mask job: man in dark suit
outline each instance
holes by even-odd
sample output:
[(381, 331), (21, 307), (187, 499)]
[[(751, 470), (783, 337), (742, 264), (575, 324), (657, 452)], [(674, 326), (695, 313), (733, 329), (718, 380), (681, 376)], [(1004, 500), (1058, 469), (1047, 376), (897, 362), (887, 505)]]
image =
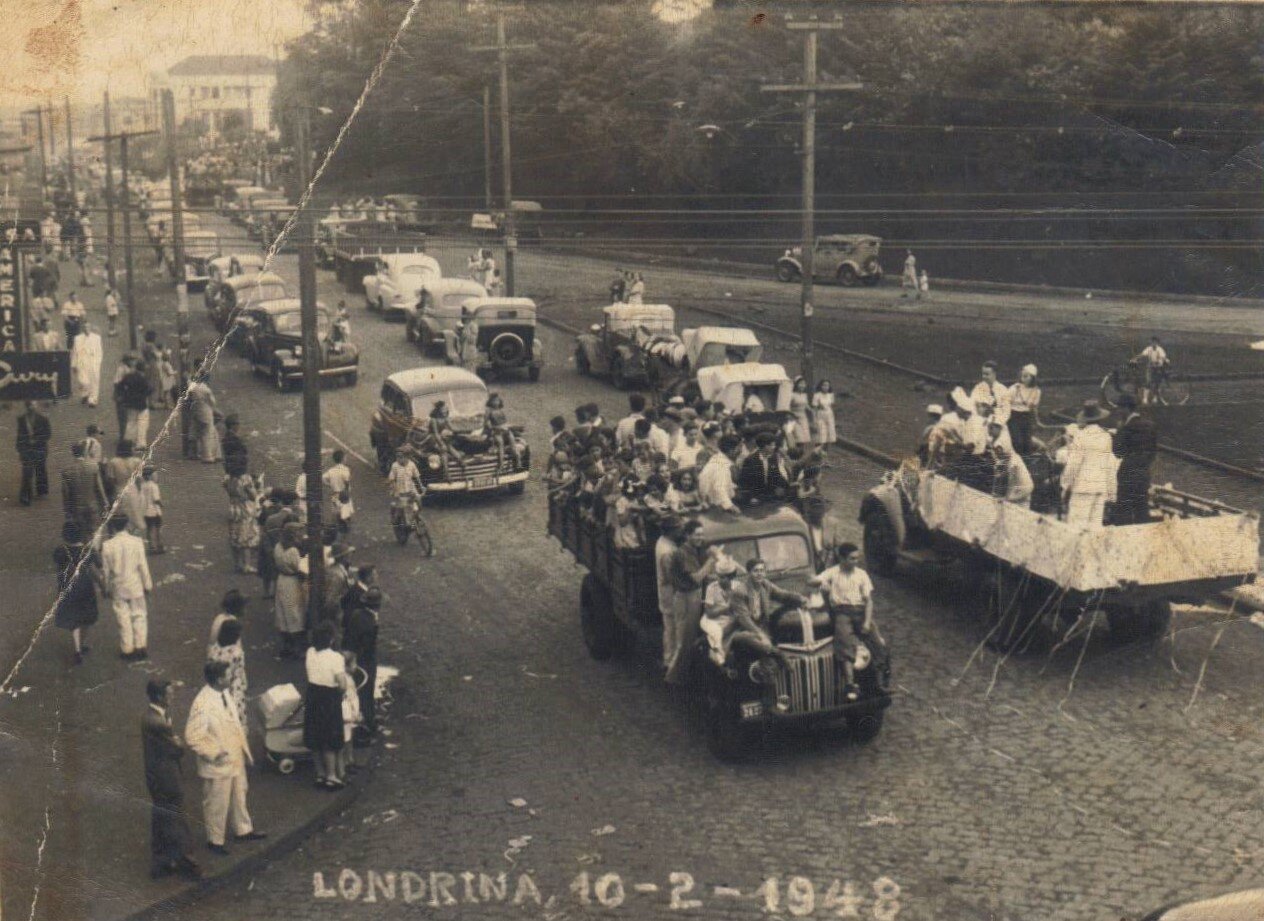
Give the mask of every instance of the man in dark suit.
[(762, 503), (784, 501), (790, 497), (789, 478), (785, 463), (777, 448), (776, 436), (769, 432), (761, 432), (756, 439), (756, 451), (743, 462), (737, 482), (739, 492), (747, 499)]
[(184, 752), (184, 745), (174, 731), (169, 712), (171, 700), (170, 681), (151, 679), (146, 687), (149, 705), (143, 717), (141, 726), (146, 784), (152, 802), (151, 817), (151, 876), (156, 879), (175, 872), (189, 879), (198, 879), (201, 875), (198, 865), (189, 857), (191, 837), (187, 821), (183, 812), (183, 795), (181, 779), (181, 762)]
[(225, 472), (231, 476), (239, 476), (249, 470), (248, 458), (249, 454), (247, 445), (241, 437), (239, 432), (240, 424), (236, 414), (230, 414), (224, 418), (225, 433), (221, 441), (221, 447)]
[(48, 446), (51, 438), (51, 425), (49, 419), (38, 411), (33, 401), (28, 401), (24, 412), (17, 420), (16, 448), (21, 466), (21, 483), (19, 500), (22, 505), (30, 505), (35, 496), (44, 497), (49, 491), (47, 469)]
[(1117, 473), (1117, 493), (1113, 522), (1119, 525), (1145, 523), (1150, 521), (1148, 492), (1151, 484), (1151, 470), (1157, 454), (1158, 442), (1158, 430), (1155, 421), (1138, 413), (1136, 399), (1125, 393), (1117, 403), (1126, 418), (1114, 436), (1113, 453), (1121, 461)]
[(107, 503), (99, 465), (84, 456), (85, 446), (82, 441), (72, 446), (73, 461), (61, 471), (61, 482), (65, 519), (78, 523), (81, 534), (87, 536), (95, 533)]
[(360, 604), (348, 611), (343, 621), (343, 649), (355, 654), (357, 664), (365, 673), (366, 679), (358, 694), (363, 724), (364, 736), (371, 736), (376, 730), (375, 699), (374, 695), (377, 673), (377, 646), (379, 627), (379, 613), (383, 598), (381, 590), (374, 586), (365, 591)]

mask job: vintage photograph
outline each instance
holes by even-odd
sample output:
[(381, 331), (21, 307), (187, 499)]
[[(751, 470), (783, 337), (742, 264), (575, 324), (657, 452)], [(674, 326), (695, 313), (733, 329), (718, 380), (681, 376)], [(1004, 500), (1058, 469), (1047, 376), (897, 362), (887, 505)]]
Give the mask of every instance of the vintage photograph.
[(828, 0), (10, 0), (0, 53), (0, 484), (0, 921), (799, 919), (898, 921), (1264, 921), (1264, 584), (1258, 584), (1264, 475), (1264, 7), (1250, 2)]

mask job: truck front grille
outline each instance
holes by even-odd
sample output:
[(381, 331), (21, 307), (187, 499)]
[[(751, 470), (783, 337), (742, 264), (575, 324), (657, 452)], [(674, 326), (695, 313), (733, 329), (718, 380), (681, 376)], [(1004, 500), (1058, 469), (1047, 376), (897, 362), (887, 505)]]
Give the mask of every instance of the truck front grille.
[(807, 655), (791, 655), (787, 668), (778, 668), (776, 678), (777, 695), (790, 699), (790, 712), (798, 714), (830, 709), (844, 702), (839, 672), (832, 649), (827, 648), (823, 651)]
[[(444, 469), (432, 470), (427, 466), (422, 473), (423, 483), (453, 482), (473, 479), (477, 477), (495, 476), (499, 473), (496, 455), (465, 457), (463, 465), (450, 460), (447, 465), (446, 476)], [(502, 472), (506, 474), (514, 471), (507, 469)]]

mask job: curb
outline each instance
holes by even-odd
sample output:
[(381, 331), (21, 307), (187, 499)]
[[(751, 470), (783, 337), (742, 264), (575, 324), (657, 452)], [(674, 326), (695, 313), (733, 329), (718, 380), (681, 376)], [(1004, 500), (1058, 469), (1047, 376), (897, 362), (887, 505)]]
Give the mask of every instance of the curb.
[(379, 744), (369, 749), (373, 755), (359, 773), (357, 781), (296, 827), (280, 836), (266, 846), (225, 868), (220, 872), (202, 879), (130, 913), (118, 917), (113, 921), (147, 921), (177, 909), (187, 908), (209, 894), (224, 888), (250, 872), (263, 868), (273, 860), (294, 850), (304, 842), (310, 832), (336, 814), (353, 805), (369, 780), (375, 775), (380, 755)]

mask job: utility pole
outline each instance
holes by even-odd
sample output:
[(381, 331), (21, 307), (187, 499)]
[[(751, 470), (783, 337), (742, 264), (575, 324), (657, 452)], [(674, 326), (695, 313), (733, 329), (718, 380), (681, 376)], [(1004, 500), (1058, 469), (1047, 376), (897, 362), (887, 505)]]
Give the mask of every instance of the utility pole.
[(72, 116), (70, 99), (67, 94), (64, 98), (66, 121), (69, 187), (73, 208), (77, 211), (78, 205), (76, 190), (76, 183), (73, 138)]
[(486, 210), (490, 213), (493, 207), (492, 192), (492, 152), (491, 129), (491, 96), (490, 85), (485, 83), (483, 89), (483, 127), (484, 149), (484, 193)]
[(497, 52), (499, 67), (499, 86), (502, 172), (504, 211), (503, 231), (505, 254), (505, 268), (504, 277), (506, 294), (511, 297), (515, 295), (515, 255), (517, 247), (516, 225), (512, 194), (512, 182), (509, 95), (509, 52), (534, 48), (533, 44), (508, 45), (506, 37), (506, 29), (504, 11), (497, 11), (497, 44), (493, 46), (481, 46), (470, 49), (477, 53)]
[(139, 314), (135, 305), (134, 284), (133, 240), (131, 232), (128, 154), (128, 142), (130, 138), (156, 135), (158, 131), (150, 130), (132, 132), (109, 133), (88, 138), (88, 142), (101, 142), (108, 146), (114, 140), (120, 140), (120, 154), (122, 213), (122, 228), (124, 249), (126, 281), (124, 299), (128, 317), (129, 347), (134, 351), (138, 346), (137, 329)]
[(188, 317), (188, 294), (185, 258), (182, 193), (178, 160), (174, 100), (172, 91), (167, 89), (163, 91), (162, 108), (164, 130), (166, 134), (166, 155), (172, 205), (172, 250), (177, 296), (177, 325), (179, 348), (178, 370), (183, 374), (190, 369), (185, 368), (185, 357), (188, 351), (189, 340)]
[[(308, 607), (309, 623), (315, 624), (320, 617), (324, 595), (324, 562), (322, 508), (323, 491), (322, 472), (321, 384), (320, 375), (321, 351), (318, 328), (315, 252), (315, 227), (309, 203), (298, 213), (299, 288), (303, 359), (303, 434), (307, 513)], [(299, 109), (296, 117), (295, 146), (296, 203), (301, 202), (310, 181), (311, 160), (310, 145), (310, 108)]]
[[(112, 144), (103, 143), (105, 167), (105, 194), (107, 219), (106, 236), (106, 258), (107, 282), (111, 290), (117, 290), (117, 280), (115, 268), (115, 228), (113, 171), (112, 158)], [(104, 134), (108, 137), (111, 131), (110, 99), (108, 89), (103, 96), (103, 122)]]
[(55, 166), (56, 157), (56, 147), (55, 114), (54, 109), (50, 101), (47, 107), (48, 115), (48, 123), (49, 155)]
[(40, 160), (41, 190), (41, 205), (46, 191), (48, 180), (47, 172), (48, 166), (45, 143), (43, 110), (40, 106), (23, 112), (24, 115), (34, 115), (36, 118)]
[(815, 218), (815, 155), (817, 94), (823, 92), (852, 92), (864, 89), (861, 83), (819, 83), (817, 77), (818, 31), (823, 30), (840, 30), (846, 27), (841, 18), (822, 19), (811, 15), (801, 20), (787, 16), (786, 25), (789, 30), (804, 32), (804, 54), (803, 83), (766, 85), (760, 88), (763, 92), (803, 94), (802, 180), (801, 301), (801, 376), (807, 380), (809, 389), (815, 386), (813, 359), (814, 348), (813, 329)]

